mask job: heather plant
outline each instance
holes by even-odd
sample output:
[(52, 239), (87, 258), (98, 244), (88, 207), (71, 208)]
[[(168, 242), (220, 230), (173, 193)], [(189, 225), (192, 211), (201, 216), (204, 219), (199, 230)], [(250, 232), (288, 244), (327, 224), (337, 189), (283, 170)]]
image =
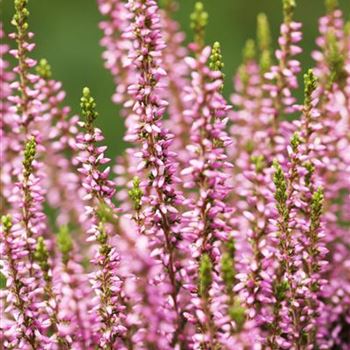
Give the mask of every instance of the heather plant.
[[(103, 59), (115, 82), (115, 91), (112, 98), (125, 122), (126, 151), (114, 160), (106, 158), (103, 131), (94, 125), (99, 117), (97, 101), (88, 87), (82, 88), (80, 116), (72, 115), (65, 103), (65, 93), (45, 58), (37, 62), (30, 56), (35, 47), (30, 25), (28, 0), (14, 0), (13, 33), (8, 34), (0, 27), (1, 106), (1, 184), (0, 275), (2, 283), (0, 335), (1, 349), (33, 349), (204, 350), (350, 349), (350, 29), (336, 0), (325, 1), (325, 14), (319, 21), (319, 34), (313, 54), (314, 68), (302, 67), (298, 59), (303, 25), (295, 20), (296, 0), (282, 0), (283, 19), (275, 53), (267, 15), (258, 14), (256, 39), (249, 39), (243, 51), (243, 60), (234, 77), (230, 105), (223, 94), (225, 62), (219, 41), (208, 46), (205, 34), (209, 17), (202, 3), (197, 2), (189, 19), (193, 34), (190, 44), (186, 45), (184, 35), (174, 16), (178, 6), (177, 1), (133, 0), (97, 0), (101, 20)], [(304, 90), (303, 102), (296, 97), (299, 88)]]

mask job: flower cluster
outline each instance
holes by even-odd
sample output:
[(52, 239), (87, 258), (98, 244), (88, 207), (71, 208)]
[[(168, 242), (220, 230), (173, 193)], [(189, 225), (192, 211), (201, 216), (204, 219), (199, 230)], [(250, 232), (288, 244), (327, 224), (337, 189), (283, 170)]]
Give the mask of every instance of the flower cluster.
[(174, 15), (178, 7), (177, 1), (133, 0), (98, 0), (98, 9), (105, 18), (101, 21), (103, 58), (116, 84), (112, 99), (118, 105), (125, 122), (125, 139), (130, 145), (113, 163), (106, 156), (103, 133), (95, 124), (98, 117), (95, 100), (86, 86), (82, 92), (80, 117), (71, 115), (61, 83), (55, 80), (47, 60), (34, 61), (30, 56), (35, 46), (29, 27), (28, 0), (14, 0), (14, 33), (7, 35), (0, 25), (0, 69), (1, 205), (0, 248), (1, 313), (0, 340), (4, 350), (93, 350), (177, 350), (350, 349), (350, 24), (344, 21), (341, 9), (336, 0), (326, 0), (326, 14), (319, 20), (319, 35), (312, 56), (316, 65), (304, 72), (304, 99), (299, 103), (297, 91), (302, 67), (296, 57), (301, 51), (302, 25), (294, 20), (296, 0), (283, 0), (283, 20), (275, 56), (267, 15), (260, 13), (257, 19), (257, 38), (248, 40), (243, 52), (243, 61), (233, 79), (234, 89), (230, 106), (224, 96), (224, 63), (219, 41), (207, 46), (205, 34), (209, 16), (201, 2), (196, 2), (190, 18), (194, 38), (188, 45)]

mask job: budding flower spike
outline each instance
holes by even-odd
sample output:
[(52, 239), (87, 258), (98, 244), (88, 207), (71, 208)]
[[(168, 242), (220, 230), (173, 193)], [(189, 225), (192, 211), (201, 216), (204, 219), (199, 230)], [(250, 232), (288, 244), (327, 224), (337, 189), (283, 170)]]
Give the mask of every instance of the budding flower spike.
[(138, 177), (134, 177), (133, 182), (133, 186), (131, 190), (129, 190), (129, 195), (134, 204), (134, 208), (137, 212), (138, 211), (141, 209), (141, 201), (143, 194), (142, 190), (140, 188), (140, 180)]
[(339, 8), (339, 5), (338, 0), (325, 0), (325, 4), (327, 12), (330, 13), (334, 11)]
[(36, 141), (34, 137), (31, 137), (27, 142), (25, 145), (24, 156), (23, 164), (24, 168), (24, 175), (27, 180), (32, 173), (33, 171), (33, 162), (35, 158), (36, 154)]
[(98, 114), (95, 109), (96, 108), (96, 104), (94, 99), (91, 95), (90, 90), (88, 87), (84, 87), (83, 90), (83, 94), (81, 98), (81, 102), (80, 104), (82, 112), (83, 117), (85, 117), (86, 122), (85, 126), (88, 131), (92, 131), (93, 125), (95, 121), (98, 116)]
[[(220, 30), (209, 46), (206, 37), (209, 16), (202, 1), (195, 1), (193, 12), (189, 14), (192, 39), (188, 39), (176, 18), (183, 16), (176, 0), (95, 0), (102, 17), (100, 24), (103, 63), (113, 78), (114, 89), (112, 99), (124, 121), (126, 149), (105, 146), (103, 129), (98, 128), (98, 104), (92, 92), (100, 87), (84, 87), (75, 107), (80, 106), (80, 115), (71, 116), (71, 107), (66, 106), (63, 84), (55, 79), (53, 69), (45, 58), (36, 61), (31, 56), (34, 46), (28, 0), (13, 0), (12, 33), (8, 35), (6, 23), (0, 23), (0, 99), (1, 177), (0, 266), (1, 340), (2, 348), (12, 350), (120, 350), (281, 350), (349, 350), (350, 308), (350, 138), (350, 24), (344, 19), (342, 2), (335, 0), (325, 0), (324, 14), (319, 20), (319, 33), (312, 56), (314, 64), (307, 68), (299, 60), (303, 33), (296, 9), (297, 4), (303, 14), (305, 1), (280, 0), (282, 19), (278, 39), (274, 42), (267, 15), (259, 12), (256, 23), (256, 37), (247, 40), (242, 51), (242, 62), (236, 70), (229, 105), (223, 92), (225, 73), (231, 69), (222, 57), (230, 50)], [(117, 159), (108, 159), (107, 154), (118, 154)]]
[(201, 48), (204, 46), (205, 36), (205, 32), (208, 22), (208, 13), (204, 10), (204, 6), (203, 3), (199, 1), (195, 3), (194, 9), (190, 17), (190, 26), (194, 33), (194, 42), (199, 46), (197, 47)]
[(317, 87), (317, 79), (314, 74), (312, 69), (309, 69), (307, 73), (305, 74), (304, 75), (304, 104), (306, 108), (311, 108), (312, 98), (312, 96)]
[[(209, 58), (209, 68), (214, 71), (218, 71), (222, 73), (222, 79), (224, 79), (223, 68), (224, 68), (223, 57), (222, 57), (220, 44), (219, 42), (215, 42), (213, 45), (210, 57)], [(223, 85), (222, 83), (222, 89), (223, 87), (224, 83)]]
[(271, 65), (272, 61), (271, 40), (271, 36), (269, 24), (267, 16), (263, 13), (259, 13), (257, 19), (257, 41), (260, 53), (260, 58), (259, 63), (263, 74), (267, 72)]
[(334, 32), (330, 31), (327, 36), (327, 40), (326, 45), (327, 49), (326, 56), (330, 70), (329, 84), (337, 83), (342, 84), (346, 78), (347, 74), (345, 70), (345, 58), (339, 47), (339, 43), (337, 38)]
[(57, 243), (60, 253), (61, 251), (62, 256), (62, 260), (64, 264), (68, 263), (69, 259), (71, 253), (73, 248), (73, 244), (72, 239), (69, 232), (69, 228), (66, 226), (62, 226), (59, 230), (57, 237)]
[(224, 67), (223, 59), (222, 56), (221, 51), (221, 47), (219, 42), (215, 42), (213, 45), (211, 55), (209, 59), (210, 60), (209, 65), (210, 68), (215, 71), (222, 71)]
[(45, 60), (44, 58), (40, 60), (37, 67), (36, 66), (36, 71), (39, 76), (46, 80), (49, 80), (52, 76), (51, 67), (46, 59)]
[(285, 22), (288, 23), (292, 21), (293, 19), (294, 13), (296, 6), (296, 1), (294, 0), (283, 0), (283, 10)]

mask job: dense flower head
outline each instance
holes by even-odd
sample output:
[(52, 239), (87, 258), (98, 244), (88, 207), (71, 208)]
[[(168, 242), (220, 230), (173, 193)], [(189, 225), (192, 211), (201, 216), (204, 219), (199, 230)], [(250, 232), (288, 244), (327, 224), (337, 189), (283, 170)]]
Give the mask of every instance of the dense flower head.
[[(54, 71), (46, 59), (35, 60), (30, 57), (35, 46), (29, 27), (28, 0), (14, 0), (13, 33), (7, 36), (0, 22), (0, 110), (1, 164), (0, 189), (1, 211), (0, 236), (0, 340), (4, 349), (19, 350), (97, 350), (261, 350), (265, 349), (320, 350), (350, 349), (350, 137), (350, 25), (344, 21), (340, 5), (336, 0), (325, 0), (325, 15), (320, 18), (316, 48), (312, 53), (315, 66), (305, 70), (296, 57), (301, 53), (302, 25), (294, 20), (297, 0), (282, 0), (283, 18), (275, 54), (267, 14), (258, 14), (256, 37), (248, 39), (243, 50), (243, 59), (233, 79), (234, 90), (228, 103), (223, 92), (226, 63), (219, 40), (207, 46), (205, 34), (209, 16), (202, 2), (197, 1), (189, 18), (193, 36), (188, 45), (180, 24), (175, 20), (178, 3), (174, 0), (97, 0), (98, 9), (104, 17), (100, 24), (104, 63), (116, 83), (112, 98), (124, 119), (127, 148), (114, 162), (108, 158), (102, 130), (97, 127), (99, 117), (94, 97), (86, 86), (82, 91), (80, 116), (72, 116), (62, 84), (54, 78)], [(298, 101), (298, 83), (303, 80), (304, 101)]]

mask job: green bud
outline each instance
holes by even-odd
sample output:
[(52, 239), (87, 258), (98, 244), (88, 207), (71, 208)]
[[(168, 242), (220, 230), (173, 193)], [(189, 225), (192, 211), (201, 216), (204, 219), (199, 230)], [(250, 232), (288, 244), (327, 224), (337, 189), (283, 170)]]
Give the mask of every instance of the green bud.
[(313, 193), (311, 201), (311, 229), (314, 230), (318, 229), (320, 225), (321, 216), (323, 211), (324, 195), (323, 189), (320, 187)]
[(82, 112), (82, 115), (85, 117), (86, 121), (86, 127), (88, 131), (92, 131), (93, 127), (93, 124), (96, 119), (98, 115), (98, 114), (95, 109), (96, 109), (96, 105), (95, 100), (91, 95), (90, 90), (88, 87), (84, 87), (83, 90), (83, 94), (81, 98), (81, 102), (80, 104)]
[(284, 21), (285, 23), (289, 23), (292, 22), (294, 13), (296, 7), (296, 3), (295, 0), (283, 0), (283, 7)]
[(222, 71), (224, 67), (223, 59), (222, 56), (221, 51), (221, 47), (219, 42), (215, 42), (213, 45), (210, 58), (209, 61), (209, 67), (214, 71)]
[(4, 231), (9, 232), (11, 230), (12, 226), (12, 217), (9, 215), (4, 215), (1, 217), (1, 221)]
[(204, 9), (203, 3), (199, 1), (195, 3), (194, 9), (191, 15), (190, 16), (190, 25), (194, 32), (194, 42), (198, 44), (201, 47), (205, 46), (204, 45), (205, 30), (208, 22), (208, 14)]
[(271, 36), (269, 23), (266, 14), (262, 13), (259, 13), (257, 17), (257, 39), (259, 48), (261, 52), (268, 51), (270, 50), (271, 42)]
[(237, 329), (237, 331), (240, 331), (242, 329), (246, 319), (246, 314), (245, 316), (246, 311), (244, 307), (242, 307), (238, 301), (235, 301), (233, 307), (232, 305), (229, 309), (229, 315), (234, 322), (235, 322)]
[(24, 156), (23, 164), (24, 168), (24, 177), (29, 177), (31, 173), (32, 175), (33, 170), (33, 166), (32, 165), (36, 155), (36, 141), (34, 137), (32, 137), (25, 143)]
[(50, 277), (49, 277), (48, 273), (50, 268), (48, 260), (49, 260), (49, 253), (45, 244), (44, 239), (43, 237), (39, 237), (37, 243), (34, 255), (35, 260), (37, 261), (43, 273), (44, 277), (45, 280), (49, 280)]
[(315, 90), (316, 90), (317, 86), (317, 79), (314, 74), (312, 69), (309, 69), (307, 73), (305, 74), (304, 75), (304, 103), (305, 107), (309, 108), (311, 107), (312, 95)]
[(273, 163), (273, 168), (274, 166), (275, 170), (273, 177), (273, 181), (275, 186), (275, 192), (276, 206), (279, 213), (283, 218), (287, 218), (288, 214), (286, 202), (287, 202), (287, 184), (285, 176), (282, 168), (280, 164), (275, 160)]
[(48, 62), (45, 58), (41, 58), (39, 62), (37, 68), (36, 66), (36, 71), (38, 75), (42, 77), (43, 79), (48, 80), (52, 77), (51, 67)]
[(252, 163), (255, 167), (255, 169), (257, 173), (261, 173), (266, 166), (265, 159), (263, 155), (253, 155), (255, 156), (251, 156), (251, 159), (250, 157)]
[(248, 72), (247, 71), (246, 63), (247, 63), (251, 60), (255, 59), (256, 55), (256, 49), (254, 40), (250, 39), (249, 38), (246, 42), (242, 52), (243, 56), (243, 64), (239, 67), (238, 72), (240, 78), (243, 84), (243, 85), (247, 85), (249, 81), (250, 76)]
[(330, 84), (337, 83), (342, 83), (346, 80), (347, 74), (345, 68), (345, 58), (340, 49), (337, 38), (334, 32), (330, 31), (327, 36), (326, 51), (326, 57), (331, 73), (330, 80)]
[(204, 253), (201, 257), (199, 269), (199, 295), (207, 299), (209, 295), (209, 291), (212, 283), (212, 264), (210, 258), (208, 254)]
[(134, 205), (134, 210), (139, 211), (141, 208), (141, 201), (143, 194), (142, 190), (140, 188), (140, 180), (136, 175), (133, 180), (133, 187), (128, 192), (129, 196), (131, 199)]
[(298, 132), (295, 132), (292, 136), (291, 140), (291, 144), (293, 152), (296, 153), (298, 150), (298, 148), (302, 141)]
[(338, 0), (325, 0), (325, 4), (326, 10), (328, 13), (332, 12), (338, 8), (339, 8), (339, 5)]
[(73, 248), (73, 244), (69, 231), (68, 226), (61, 226), (59, 230), (57, 237), (57, 241), (58, 247), (62, 255), (62, 262), (66, 264), (69, 260), (69, 256)]
[[(224, 78), (224, 74), (222, 72), (224, 67), (223, 58), (221, 52), (221, 47), (219, 42), (215, 42), (213, 45), (210, 58), (209, 59), (209, 66), (211, 70), (216, 71), (220, 71), (222, 74), (222, 78)], [(223, 84), (222, 83), (221, 89), (223, 88)]]
[(270, 68), (272, 63), (271, 54), (270, 50), (264, 50), (261, 54), (260, 59), (259, 66), (260, 64), (261, 73), (263, 74), (269, 71)]
[(27, 8), (28, 2), (28, 0), (15, 0), (14, 2), (14, 6), (15, 12), (11, 22), (12, 26), (13, 24), (17, 29), (19, 35), (24, 35), (25, 33), (28, 29), (28, 25), (27, 20), (29, 16), (29, 12)]
[(248, 39), (245, 44), (245, 45), (243, 49), (243, 61), (246, 62), (252, 60), (256, 58), (256, 48), (255, 41), (252, 39)]

